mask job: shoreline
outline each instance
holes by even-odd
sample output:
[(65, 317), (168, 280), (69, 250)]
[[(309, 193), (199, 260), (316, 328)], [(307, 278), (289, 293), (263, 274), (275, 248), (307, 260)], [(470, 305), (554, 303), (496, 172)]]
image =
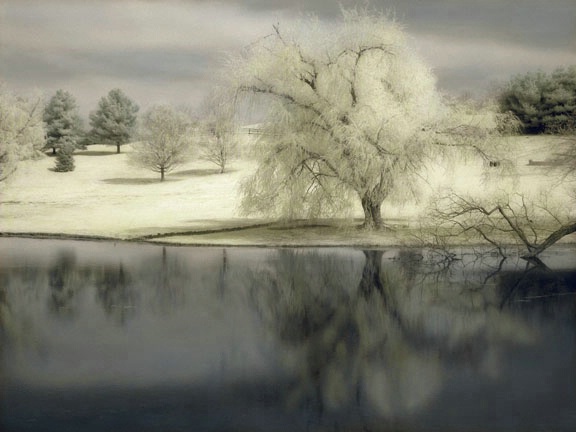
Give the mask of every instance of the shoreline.
[[(383, 231), (365, 231), (358, 229), (356, 224), (347, 226), (314, 223), (304, 224), (300, 223), (288, 225), (280, 222), (265, 222), (238, 226), (166, 232), (129, 237), (120, 237), (90, 234), (27, 231), (23, 232), (0, 231), (0, 238), (22, 238), (42, 240), (80, 241), (93, 242), (114, 242), (166, 246), (191, 247), (285, 248), (362, 248), (366, 249), (397, 248), (434, 248), (431, 244), (417, 237), (407, 225)], [(446, 246), (449, 249), (463, 247), (494, 247), (490, 244), (476, 239), (461, 238)], [(562, 239), (552, 246), (576, 246), (576, 232)], [(503, 240), (502, 247), (521, 247), (512, 241)]]

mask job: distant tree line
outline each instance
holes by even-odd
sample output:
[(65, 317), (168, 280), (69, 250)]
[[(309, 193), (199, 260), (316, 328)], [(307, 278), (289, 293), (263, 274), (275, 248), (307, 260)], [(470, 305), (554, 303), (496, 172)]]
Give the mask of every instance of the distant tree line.
[(45, 149), (52, 149), (52, 154), (56, 155), (55, 171), (60, 172), (73, 171), (75, 166), (73, 154), (76, 149), (85, 149), (88, 144), (95, 143), (115, 144), (120, 154), (120, 146), (130, 141), (135, 132), (138, 108), (120, 89), (114, 89), (99, 101), (98, 108), (90, 114), (90, 124), (91, 128), (88, 132), (84, 131), (83, 124), (76, 101), (72, 94), (60, 88), (44, 107), (43, 118), (46, 129), (46, 138)]
[(143, 114), (138, 125), (139, 106), (120, 89), (113, 89), (105, 96), (101, 98), (96, 109), (90, 113), (88, 131), (84, 126), (76, 100), (70, 92), (60, 89), (45, 103), (42, 96), (25, 97), (9, 91), (6, 86), (0, 83), (0, 181), (7, 179), (16, 169), (19, 161), (41, 156), (48, 150), (55, 158), (54, 172), (69, 172), (75, 169), (74, 152), (79, 149), (86, 149), (89, 144), (107, 144), (116, 146), (116, 152), (120, 154), (122, 145), (133, 142), (133, 149), (128, 160), (135, 165), (159, 173), (161, 181), (173, 169), (191, 158), (193, 149), (197, 149), (198, 157), (218, 165), (221, 174), (225, 171), (228, 163), (236, 154), (236, 143), (234, 135), (236, 127), (232, 104), (223, 92), (214, 90), (206, 99), (197, 114), (167, 106), (153, 106)]
[(560, 68), (548, 74), (541, 71), (531, 72), (513, 77), (504, 87), (499, 94), (498, 100), (500, 111), (505, 112), (511, 112), (519, 119), (523, 133), (529, 134), (548, 133), (557, 133), (569, 130), (573, 130), (576, 126), (576, 65), (566, 68)]

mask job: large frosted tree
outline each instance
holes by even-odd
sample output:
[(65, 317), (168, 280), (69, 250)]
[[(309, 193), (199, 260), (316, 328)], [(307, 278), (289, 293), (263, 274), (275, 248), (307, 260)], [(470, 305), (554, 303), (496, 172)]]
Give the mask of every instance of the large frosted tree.
[(55, 94), (50, 100), (44, 109), (43, 118), (46, 125), (46, 147), (52, 148), (54, 154), (57, 149), (65, 147), (77, 147), (83, 137), (82, 122), (75, 99), (71, 93), (60, 89)]
[(175, 110), (169, 106), (154, 106), (145, 113), (142, 119), (141, 141), (134, 145), (134, 149), (130, 156), (130, 160), (133, 164), (153, 171), (160, 174), (160, 180), (164, 181), (165, 175), (179, 165), (187, 161), (190, 157), (190, 127), (191, 123), (189, 118), (184, 114)]
[(45, 130), (42, 118), (42, 100), (39, 96), (28, 98), (10, 92), (4, 85), (0, 84), (0, 181), (6, 180), (16, 169), (19, 161), (32, 158), (41, 155), (40, 151), (44, 144)]
[(229, 68), (239, 95), (255, 96), (259, 101), (268, 100), (266, 127), (259, 152), (259, 166), (256, 172), (243, 186), (243, 211), (269, 215), (299, 217), (330, 215), (350, 206), (350, 199), (360, 199), (364, 213), (364, 228), (378, 228), (384, 225), (381, 210), (383, 202), (394, 194), (406, 196), (414, 192), (415, 181), (432, 144), (438, 140), (439, 119), (443, 109), (432, 73), (410, 48), (401, 26), (384, 15), (344, 10), (342, 21), (324, 29), (312, 19), (291, 30), (276, 25), (272, 34), (251, 45), (238, 57), (232, 60)]
[(89, 134), (91, 141), (99, 143), (111, 144), (116, 145), (119, 154), (121, 145), (128, 143), (134, 135), (139, 107), (119, 89), (113, 89), (108, 94), (99, 101), (97, 110), (90, 114), (90, 124), (92, 128)]

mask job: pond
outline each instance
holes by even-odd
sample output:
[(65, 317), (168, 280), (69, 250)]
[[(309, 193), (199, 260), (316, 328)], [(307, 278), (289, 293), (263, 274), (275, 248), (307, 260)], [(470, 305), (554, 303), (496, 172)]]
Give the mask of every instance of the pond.
[(420, 249), (363, 250), (351, 248), (293, 249), (168, 247), (141, 244), (0, 238), (0, 431), (558, 431), (576, 431), (576, 249), (559, 246), (542, 258), (546, 266), (535, 267), (517, 258), (502, 259), (480, 250), (457, 250), (457, 261)]

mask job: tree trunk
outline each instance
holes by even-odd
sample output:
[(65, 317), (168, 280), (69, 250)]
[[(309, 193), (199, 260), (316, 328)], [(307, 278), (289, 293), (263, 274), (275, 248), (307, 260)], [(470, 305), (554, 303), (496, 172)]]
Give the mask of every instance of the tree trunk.
[(367, 299), (376, 291), (382, 295), (384, 295), (384, 290), (381, 278), (381, 264), (384, 251), (379, 250), (363, 250), (366, 259), (361, 280), (358, 287), (358, 291), (363, 297)]
[(55, 155), (56, 153), (56, 148), (54, 147), (52, 147), (52, 154)]
[(362, 199), (362, 207), (364, 211), (364, 221), (360, 228), (367, 229), (380, 229), (384, 227), (383, 220), (381, 214), (381, 202), (376, 202), (371, 198), (365, 195)]
[(160, 167), (161, 181), (164, 181), (165, 177), (165, 169), (163, 166), (161, 169)]
[(226, 164), (226, 157), (225, 152), (219, 139), (218, 145), (220, 146), (220, 155), (219, 160), (220, 164), (220, 174), (224, 173)]
[[(394, 301), (393, 296), (394, 290), (401, 289), (401, 285), (399, 286), (392, 285), (383, 277), (382, 266), (383, 250), (363, 250), (366, 260), (364, 266), (362, 277), (358, 286), (358, 294), (367, 301), (372, 302), (377, 301), (374, 295), (378, 296), (386, 313), (398, 326), (404, 335), (408, 335), (410, 332), (405, 323)], [(405, 274), (400, 277), (404, 278)]]
[(116, 144), (117, 148), (117, 154), (120, 154), (121, 153), (120, 148), (120, 144), (118, 143)]
[(541, 243), (531, 248), (528, 254), (523, 255), (522, 258), (529, 260), (536, 257), (541, 253), (548, 248), (553, 245), (562, 238), (572, 233), (576, 232), (576, 222), (567, 225), (562, 227), (553, 232)]

